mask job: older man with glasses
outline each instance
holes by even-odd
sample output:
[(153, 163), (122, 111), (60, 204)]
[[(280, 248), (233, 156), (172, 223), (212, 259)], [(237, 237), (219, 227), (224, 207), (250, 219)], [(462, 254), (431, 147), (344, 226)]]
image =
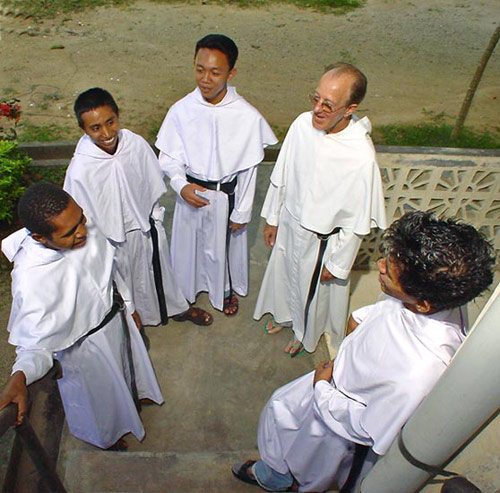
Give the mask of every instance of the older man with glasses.
[(349, 292), (349, 274), (364, 236), (374, 227), (386, 228), (386, 221), (382, 185), (373, 145), (370, 137), (371, 125), (367, 117), (359, 119), (353, 115), (366, 93), (367, 80), (363, 73), (353, 65), (339, 62), (328, 67), (314, 92), (309, 96), (314, 110), (301, 114), (291, 125), (271, 177), (271, 181), (261, 214), (266, 220), (264, 235), (266, 245), (273, 249), (262, 284), (254, 315), (258, 320), (267, 312), (274, 316), (265, 323), (264, 330), (270, 334), (278, 332), (284, 327), (292, 327), (293, 336), (284, 351), (293, 357), (305, 351), (314, 352), (322, 333), (329, 334), (333, 346), (338, 347), (345, 333)]

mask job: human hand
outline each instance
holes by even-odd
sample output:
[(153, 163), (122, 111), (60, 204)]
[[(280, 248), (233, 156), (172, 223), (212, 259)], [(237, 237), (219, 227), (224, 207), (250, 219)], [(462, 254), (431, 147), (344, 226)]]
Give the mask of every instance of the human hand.
[(239, 230), (243, 228), (248, 224), (246, 223), (237, 223), (230, 221), (230, 224), (231, 232), (234, 233)]
[(278, 227), (279, 226), (273, 226), (266, 223), (266, 224), (263, 231), (264, 240), (267, 247), (271, 248), (275, 245)]
[(328, 360), (320, 363), (316, 368), (313, 385), (314, 387), (318, 381), (323, 380), (330, 382), (333, 373), (334, 361), (328, 361)]
[(325, 283), (333, 281), (335, 278), (326, 268), (324, 265), (323, 267), (320, 278), (320, 282)]
[(209, 201), (201, 197), (194, 192), (199, 191), (203, 192), (208, 190), (200, 185), (193, 183), (189, 184), (184, 186), (180, 193), (181, 196), (187, 203), (196, 208), (200, 208), (210, 204)]
[(21, 424), (26, 413), (27, 409), (28, 392), (27, 390), (25, 374), (21, 371), (17, 371), (12, 375), (10, 376), (0, 395), (0, 409), (4, 408), (11, 403), (16, 403), (18, 407), (18, 410), (16, 422), (16, 426)]
[(143, 328), (142, 322), (139, 313), (136, 311), (134, 311), (131, 315), (139, 331)]

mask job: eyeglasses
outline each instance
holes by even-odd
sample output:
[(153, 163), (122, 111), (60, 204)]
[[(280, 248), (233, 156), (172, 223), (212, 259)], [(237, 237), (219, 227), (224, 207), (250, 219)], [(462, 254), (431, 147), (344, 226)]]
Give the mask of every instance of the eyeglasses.
[(315, 93), (311, 93), (310, 95), (309, 93), (309, 98), (314, 107), (320, 104), (321, 108), (325, 113), (329, 114), (333, 113), (339, 109), (343, 107), (343, 106), (336, 107), (330, 102), (326, 100), (323, 100), (320, 96)]

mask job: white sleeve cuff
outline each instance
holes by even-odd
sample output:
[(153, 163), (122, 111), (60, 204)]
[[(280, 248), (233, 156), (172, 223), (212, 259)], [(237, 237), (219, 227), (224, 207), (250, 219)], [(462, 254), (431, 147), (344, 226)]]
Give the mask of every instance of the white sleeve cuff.
[(177, 175), (170, 180), (170, 185), (175, 192), (180, 196), (181, 191), (185, 186), (189, 184), (189, 183), (184, 176)]
[(50, 369), (53, 365), (53, 359), (52, 355), (49, 351), (39, 350), (24, 350), (20, 348), (17, 348), (17, 353), (16, 360), (12, 368), (11, 374), (13, 374), (17, 371), (22, 371), (26, 377), (26, 385), (29, 385), (43, 377)]

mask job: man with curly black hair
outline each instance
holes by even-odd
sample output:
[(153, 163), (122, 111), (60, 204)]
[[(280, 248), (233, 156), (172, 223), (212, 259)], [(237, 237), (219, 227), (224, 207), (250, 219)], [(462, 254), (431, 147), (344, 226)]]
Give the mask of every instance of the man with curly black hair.
[(371, 448), (368, 467), (378, 455), (385, 454), (401, 428), (432, 388), (447, 367), (466, 334), (462, 306), (485, 290), (493, 280), (494, 255), (492, 247), (474, 227), (449, 219), (437, 219), (430, 213), (412, 212), (395, 221), (385, 234), (382, 247), (385, 257), (378, 261), (380, 286), (386, 297), (375, 304), (355, 311), (349, 321), (349, 335), (344, 340), (334, 361), (321, 363), (316, 370), (278, 389), (273, 395), (262, 411), (258, 432), (258, 442), (261, 460), (233, 465), (233, 473), (241, 480), (259, 485), (268, 491), (324, 491), (334, 484), (342, 487), (348, 476), (357, 444)]

